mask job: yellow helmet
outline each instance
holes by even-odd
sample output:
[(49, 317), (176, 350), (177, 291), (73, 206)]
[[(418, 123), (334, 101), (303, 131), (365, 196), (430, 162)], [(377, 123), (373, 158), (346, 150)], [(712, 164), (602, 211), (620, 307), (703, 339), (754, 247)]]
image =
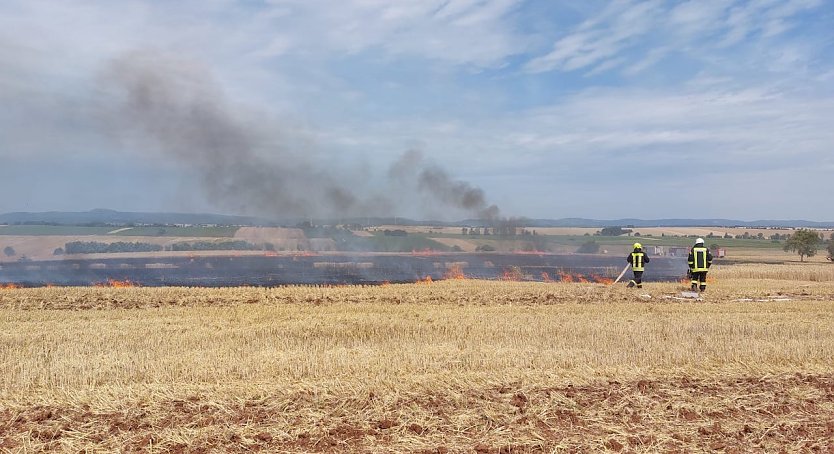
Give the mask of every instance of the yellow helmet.
[(643, 246), (639, 243), (634, 243), (633, 248), (636, 249), (641, 249), (642, 247)]

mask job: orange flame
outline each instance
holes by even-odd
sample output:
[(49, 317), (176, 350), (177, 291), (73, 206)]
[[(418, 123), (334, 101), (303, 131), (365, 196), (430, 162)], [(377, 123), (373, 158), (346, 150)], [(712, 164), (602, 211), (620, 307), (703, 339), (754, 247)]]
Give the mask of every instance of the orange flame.
[(109, 280), (105, 283), (96, 284), (96, 287), (103, 287), (122, 288), (135, 287), (139, 285), (127, 280), (122, 281), (111, 279), (107, 279)]
[(445, 279), (455, 279), (459, 280), (466, 279), (466, 277), (462, 270), (461, 265), (454, 265), (449, 267), (447, 271), (444, 276)]
[(552, 278), (550, 276), (547, 272), (542, 272), (541, 275), (543, 281), (546, 282), (553, 282)]
[(560, 282), (577, 282), (581, 284), (585, 284), (595, 282), (602, 284), (609, 284), (613, 282), (613, 280), (606, 277), (601, 276), (597, 274), (593, 274), (589, 276), (586, 276), (578, 273), (574, 274), (564, 271), (559, 270), (556, 274)]
[(592, 282), (600, 283), (602, 284), (609, 285), (613, 284), (613, 279), (606, 277), (594, 274), (595, 275), (591, 275), (591, 278)]
[(429, 275), (428, 275), (423, 279), (417, 280), (416, 283), (419, 284), (431, 284), (433, 281), (432, 277)]
[(21, 286), (17, 284), (13, 283), (7, 283), (5, 284), (0, 284), (0, 289), (6, 289), (8, 290), (21, 288)]
[(511, 267), (504, 269), (500, 280), (511, 281), (520, 281), (524, 280), (524, 276), (520, 268), (516, 266), (511, 266)]

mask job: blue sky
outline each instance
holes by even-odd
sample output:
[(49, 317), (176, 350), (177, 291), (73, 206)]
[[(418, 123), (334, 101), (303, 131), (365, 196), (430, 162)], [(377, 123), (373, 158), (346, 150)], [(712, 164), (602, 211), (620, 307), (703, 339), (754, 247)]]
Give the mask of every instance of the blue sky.
[[(599, 218), (724, 217), (737, 219), (834, 219), (834, 3), (821, 0), (700, 1), (323, 0), (124, 2), (7, 0), (0, 4), (0, 211), (85, 210), (100, 207), (149, 211), (212, 211), (225, 213), (327, 215), (331, 209), (322, 205), (304, 213), (269, 204), (270, 195), (254, 192), (303, 185), (297, 200), (317, 204), (314, 187), (294, 182), (291, 186), (260, 185), (237, 191), (245, 181), (224, 181), (222, 198), (198, 157), (160, 145), (161, 137), (148, 128), (126, 126), (115, 105), (120, 101), (109, 77), (115, 61), (147, 54), (159, 72), (176, 79), (181, 90), (205, 85), (224, 116), (259, 138), (251, 153), (240, 153), (240, 160), (256, 157), (260, 168), (275, 169), (275, 180), (308, 181), (321, 175), (361, 200), (361, 215), (376, 205), (380, 214), (457, 219), (473, 214), (389, 179), (388, 170), (407, 150), (420, 150), (425, 161), (445, 169), (454, 180), (482, 188), (489, 203), (498, 204), (504, 216)], [(189, 105), (172, 103), (184, 113)]]

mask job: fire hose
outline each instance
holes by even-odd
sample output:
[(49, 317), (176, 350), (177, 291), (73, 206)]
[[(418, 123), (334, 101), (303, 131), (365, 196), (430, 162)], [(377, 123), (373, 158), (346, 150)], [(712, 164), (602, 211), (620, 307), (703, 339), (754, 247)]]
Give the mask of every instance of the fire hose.
[(613, 283), (614, 284), (616, 284), (621, 279), (628, 269), (630, 265), (631, 264), (627, 264), (619, 275)]

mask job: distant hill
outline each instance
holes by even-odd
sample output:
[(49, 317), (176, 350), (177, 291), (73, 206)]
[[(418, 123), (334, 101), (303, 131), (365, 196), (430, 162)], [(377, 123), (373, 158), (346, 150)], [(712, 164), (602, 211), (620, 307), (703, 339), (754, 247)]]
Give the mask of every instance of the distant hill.
[[(177, 224), (212, 225), (271, 226), (280, 225), (295, 225), (305, 219), (286, 219), (279, 221), (255, 217), (212, 214), (125, 212), (106, 209), (95, 209), (87, 212), (19, 212), (0, 214), (0, 224), (43, 224), (66, 225), (117, 225), (140, 224), (169, 225)], [(529, 219), (523, 218), (516, 221), (520, 224), (531, 227), (587, 227), (598, 228), (614, 226), (656, 227), (767, 227), (834, 228), (834, 221), (824, 222), (801, 220), (765, 220), (745, 221), (726, 219), (663, 219), (647, 220), (630, 218), (609, 220), (600, 220), (580, 218), (546, 219)], [(316, 224), (333, 224), (340, 223), (366, 225), (441, 226), (480, 226), (489, 225), (488, 221), (472, 219), (450, 222), (446, 221), (416, 220), (399, 217), (362, 217), (325, 220), (315, 219)]]
[(252, 217), (209, 214), (173, 213), (122, 212), (106, 209), (95, 209), (87, 212), (17, 212), (0, 214), (0, 224), (43, 224), (66, 225), (117, 225), (140, 224), (172, 225), (177, 224), (210, 225), (264, 225), (271, 224), (266, 220)]
[(746, 221), (726, 219), (660, 219), (652, 220), (632, 219), (600, 220), (577, 218), (566, 218), (557, 220), (545, 219), (531, 219), (524, 224), (533, 227), (601, 227), (624, 226), (647, 227), (772, 227), (787, 228), (791, 227), (806, 228), (834, 228), (834, 221), (826, 222), (799, 220), (762, 220)]

